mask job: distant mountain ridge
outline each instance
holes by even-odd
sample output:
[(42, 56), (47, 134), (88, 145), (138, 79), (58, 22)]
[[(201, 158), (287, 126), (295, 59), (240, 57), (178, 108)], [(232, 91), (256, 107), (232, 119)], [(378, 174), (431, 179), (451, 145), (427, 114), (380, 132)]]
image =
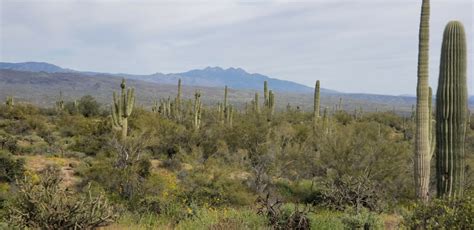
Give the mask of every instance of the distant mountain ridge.
[(16, 63), (0, 62), (0, 69), (4, 69), (21, 71), (36, 72), (45, 72), (49, 73), (68, 72), (74, 72), (73, 70), (62, 68), (56, 65), (44, 62), (30, 62)]
[[(184, 96), (192, 97), (195, 90), (200, 90), (203, 94), (205, 103), (213, 104), (222, 99), (223, 95), (223, 86), (227, 84), (230, 88), (229, 101), (242, 105), (254, 98), (254, 93), (259, 91), (262, 98), (263, 81), (268, 80), (269, 88), (277, 92), (277, 107), (285, 108), (288, 103), (294, 106), (299, 106), (307, 110), (313, 107), (313, 88), (289, 81), (275, 79), (259, 74), (251, 74), (240, 68), (233, 68), (223, 69), (219, 67), (209, 67), (199, 70), (192, 70), (187, 72), (166, 74), (158, 73), (147, 75), (116, 74), (78, 71), (61, 67), (47, 63), (36, 62), (20, 63), (0, 63), (0, 99), (12, 95), (21, 100), (43, 105), (51, 105), (56, 99), (61, 89), (70, 100), (88, 94), (95, 96), (102, 103), (110, 103), (112, 91), (117, 89), (122, 77), (129, 79), (129, 86), (137, 88), (137, 95), (143, 105), (151, 105), (154, 100), (161, 98), (173, 97), (176, 92), (176, 86), (178, 79), (183, 79)], [(339, 99), (343, 98), (344, 108), (349, 111), (362, 107), (368, 111), (379, 110), (393, 110), (409, 112), (416, 101), (416, 96), (398, 96), (356, 93), (343, 93), (326, 89), (321, 89), (322, 102), (321, 106), (330, 108), (339, 103)], [(469, 96), (470, 107), (474, 109), (474, 96)]]
[[(0, 62), (0, 69), (4, 69), (20, 71), (56, 73), (79, 73), (89, 75), (95, 75), (100, 74), (123, 78), (163, 84), (176, 84), (178, 79), (182, 79), (183, 84), (192, 86), (213, 87), (222, 87), (227, 86), (234, 89), (250, 89), (257, 90), (263, 88), (263, 82), (267, 81), (271, 89), (278, 92), (292, 92), (305, 93), (312, 92), (313, 88), (294, 82), (285, 80), (281, 80), (256, 73), (249, 73), (241, 68), (232, 68), (224, 69), (220, 67), (207, 67), (203, 69), (197, 69), (179, 73), (170, 73), (168, 74), (158, 73), (147, 75), (119, 74), (91, 72), (87, 71), (80, 71), (63, 68), (53, 64), (41, 62), (8, 63)], [(322, 93), (337, 93), (337, 91), (321, 88)]]

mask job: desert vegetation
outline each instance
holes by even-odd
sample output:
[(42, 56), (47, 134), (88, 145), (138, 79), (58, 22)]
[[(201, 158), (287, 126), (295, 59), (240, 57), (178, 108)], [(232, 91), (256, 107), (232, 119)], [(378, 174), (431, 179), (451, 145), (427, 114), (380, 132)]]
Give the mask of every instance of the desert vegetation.
[(342, 99), (332, 108), (322, 107), (320, 90), (322, 82), (315, 79), (314, 103), (311, 111), (305, 111), (296, 106), (277, 107), (278, 94), (267, 81), (263, 83), (261, 92), (255, 92), (254, 98), (243, 105), (233, 105), (228, 99), (231, 92), (227, 86), (223, 88), (224, 96), (218, 103), (206, 103), (201, 99), (207, 96), (198, 90), (184, 100), (181, 79), (177, 83), (176, 96), (172, 98), (156, 98), (151, 107), (144, 106), (135, 97), (135, 89), (122, 80), (110, 104), (100, 104), (89, 94), (72, 101), (65, 100), (61, 91), (53, 109), (17, 101), (10, 95), (0, 107), (0, 228), (27, 229), (329, 229), (470, 229), (474, 224), (474, 129), (468, 109), (466, 39), (462, 23), (455, 21), (447, 23), (443, 37), (439, 81), (435, 96), (428, 84), (428, 53), (430, 5), (428, 0), (423, 0), (420, 25), (417, 100), (412, 114), (398, 114), (391, 111), (365, 112), (360, 109), (345, 112)]

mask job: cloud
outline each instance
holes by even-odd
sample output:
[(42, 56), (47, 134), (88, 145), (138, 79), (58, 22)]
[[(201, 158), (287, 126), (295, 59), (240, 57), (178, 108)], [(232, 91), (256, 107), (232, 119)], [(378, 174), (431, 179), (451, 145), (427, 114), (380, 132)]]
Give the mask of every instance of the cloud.
[[(148, 74), (155, 72), (176, 72), (208, 66), (237, 67), (283, 79), (291, 80), (312, 86), (316, 79), (321, 79), (323, 87), (350, 92), (386, 93), (393, 94), (415, 94), (419, 13), (421, 4), (417, 1), (407, 0), (377, 1), (373, 0), (359, 0), (273, 1), (269, 0), (253, 1), (191, 1), (187, 0), (171, 1), (22, 1), (0, 0), (1, 16), (1, 28), (0, 57), (2, 61), (22, 62), (31, 60), (51, 62), (65, 67), (83, 70)], [(451, 19), (460, 19), (465, 24), (470, 44), (474, 43), (472, 32), (473, 3), (469, 0), (432, 0), (430, 71), (432, 86), (436, 85), (438, 71), (441, 39), (444, 26)], [(469, 60), (472, 60), (472, 47), (469, 45)], [(469, 75), (473, 66), (471, 62)]]

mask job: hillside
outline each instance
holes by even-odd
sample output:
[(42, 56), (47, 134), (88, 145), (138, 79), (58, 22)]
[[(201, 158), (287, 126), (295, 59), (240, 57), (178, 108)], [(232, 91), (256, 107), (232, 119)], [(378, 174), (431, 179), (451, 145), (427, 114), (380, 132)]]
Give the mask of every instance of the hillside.
[[(9, 63), (0, 62), (0, 69), (35, 72), (58, 73), (77, 73), (91, 76), (104, 75), (112, 77), (118, 77), (162, 84), (175, 84), (178, 79), (182, 79), (183, 83), (190, 86), (221, 87), (228, 86), (235, 89), (260, 89), (264, 81), (268, 81), (274, 90), (282, 92), (312, 92), (312, 88), (304, 85), (289, 81), (281, 80), (260, 74), (251, 74), (240, 68), (232, 68), (224, 69), (220, 67), (209, 67), (202, 69), (196, 69), (181, 73), (167, 73), (169, 74), (158, 73), (147, 75), (118, 74), (93, 72), (87, 71), (80, 71), (63, 68), (52, 64), (41, 62)], [(336, 93), (335, 91), (322, 89), (323, 92), (331, 93)]]
[[(4, 98), (13, 94), (17, 101), (24, 101), (43, 106), (52, 106), (59, 95), (59, 91), (63, 92), (66, 100), (73, 100), (85, 95), (90, 94), (97, 98), (100, 103), (110, 104), (112, 92), (118, 89), (120, 78), (108, 74), (92, 73), (70, 72), (66, 73), (60, 72), (49, 73), (45, 72), (33, 72), (9, 70), (3, 69), (0, 73), (0, 98)], [(339, 98), (343, 98), (344, 109), (351, 110), (362, 107), (366, 110), (392, 110), (393, 106), (399, 111), (409, 112), (415, 100), (411, 97), (403, 97), (365, 94), (345, 94), (325, 89), (322, 93), (322, 106), (331, 109), (339, 102)], [(162, 98), (175, 97), (177, 79), (163, 83), (131, 79), (127, 82), (136, 89), (139, 104), (150, 106), (155, 99)], [(313, 91), (300, 93), (280, 91), (274, 87), (275, 81), (269, 81), (269, 87), (276, 92), (277, 108), (282, 109), (289, 103), (294, 107), (298, 106), (303, 109), (308, 110), (312, 109)], [(183, 77), (183, 90), (184, 98), (192, 98), (195, 90), (201, 90), (205, 104), (214, 104), (223, 98), (223, 87), (206, 87), (189, 85), (187, 79)], [(253, 99), (256, 90), (250, 89), (242, 89), (230, 87), (229, 101), (239, 107)], [(259, 91), (263, 90), (263, 84), (261, 84)], [(187, 73), (191, 76), (198, 73)]]

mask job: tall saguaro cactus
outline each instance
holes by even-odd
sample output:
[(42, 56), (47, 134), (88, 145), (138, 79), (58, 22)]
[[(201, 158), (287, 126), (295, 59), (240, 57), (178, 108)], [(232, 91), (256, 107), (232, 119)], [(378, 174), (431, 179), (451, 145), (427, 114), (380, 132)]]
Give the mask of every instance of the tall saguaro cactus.
[(180, 121), (181, 117), (181, 110), (182, 88), (182, 83), (181, 79), (178, 79), (178, 90), (177, 95), (175, 100), (173, 114), (178, 121)]
[(275, 95), (272, 90), (269, 90), (269, 100), (268, 104), (270, 116), (272, 116), (274, 114), (275, 106)]
[(256, 113), (256, 114), (260, 114), (260, 109), (259, 100), (259, 96), (258, 92), (255, 93), (254, 102), (254, 109)]
[(123, 79), (121, 85), (121, 94), (118, 98), (116, 94), (117, 93), (113, 92), (113, 101), (114, 103), (111, 109), (112, 119), (112, 123), (114, 128), (121, 131), (121, 139), (124, 140), (126, 139), (128, 130), (128, 119), (132, 112), (134, 106), (135, 100), (134, 89), (130, 88), (126, 89), (125, 79)]
[(418, 71), (416, 116), (415, 150), (414, 166), (415, 186), (416, 194), (417, 198), (427, 203), (429, 196), (430, 162), (431, 161), (430, 138), (430, 122), (431, 124), (429, 106), (429, 72), (429, 30), (430, 8), (430, 0), (423, 0), (422, 2), (419, 35)]
[(463, 24), (457, 21), (451, 21), (446, 26), (444, 32), (442, 45), (438, 87), (436, 103), (436, 145), (437, 191), (439, 197), (458, 197), (462, 196), (464, 180), (465, 135), (468, 119), (468, 95), (466, 81), (467, 57), (466, 40)]
[(224, 108), (228, 107), (227, 106), (228, 91), (228, 88), (226, 84), (224, 91)]
[(197, 130), (200, 128), (201, 124), (201, 119), (202, 107), (201, 98), (200, 100), (201, 95), (199, 91), (196, 91), (195, 95), (194, 108), (194, 116), (193, 125), (196, 130)]
[(6, 106), (10, 108), (14, 106), (14, 100), (13, 96), (8, 96), (6, 99)]
[(314, 119), (316, 122), (316, 119), (320, 117), (320, 82), (321, 81), (317, 80), (315, 85), (314, 100), (314, 104), (313, 113)]
[(267, 81), (264, 81), (264, 107), (268, 107), (269, 103), (269, 94), (268, 85)]
[(60, 100), (56, 101), (56, 110), (59, 112), (63, 111), (64, 107), (64, 101), (62, 91), (60, 91), (60, 94), (59, 99)]

